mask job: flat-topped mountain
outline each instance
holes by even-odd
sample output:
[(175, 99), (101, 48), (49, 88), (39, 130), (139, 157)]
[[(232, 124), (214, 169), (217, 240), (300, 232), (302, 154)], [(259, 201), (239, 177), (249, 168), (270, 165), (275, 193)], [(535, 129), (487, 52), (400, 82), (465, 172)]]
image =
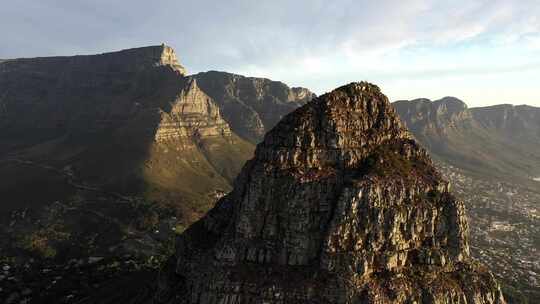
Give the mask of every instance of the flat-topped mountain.
[[(89, 255), (110, 255), (124, 247), (138, 248), (128, 244), (135, 238), (147, 248), (156, 243), (146, 236), (135, 233), (141, 229), (153, 236), (164, 224), (169, 234), (181, 231), (212, 207), (216, 199), (232, 189), (232, 182), (246, 160), (252, 156), (255, 142), (283, 116), (311, 98), (312, 94), (307, 89), (291, 88), (280, 82), (216, 72), (201, 73), (193, 77), (189, 76), (171, 47), (159, 45), (96, 55), (11, 59), (0, 62), (0, 177), (3, 182), (0, 186), (1, 203), (0, 252), (10, 255), (13, 246), (41, 257)], [(73, 251), (73, 244), (79, 244), (90, 252)], [(61, 205), (65, 212), (53, 211)], [(106, 201), (123, 203), (102, 204)], [(122, 214), (130, 214), (130, 221)], [(154, 251), (145, 249), (150, 256)]]
[(179, 236), (175, 253), (169, 264), (169, 275), (163, 280), (160, 300), (169, 303), (491, 303), (505, 303), (500, 291), (490, 272), (472, 261), (469, 254), (468, 227), (463, 204), (450, 193), (448, 185), (433, 166), (425, 150), (418, 145), (401, 123), (392, 106), (376, 86), (366, 83), (353, 83), (317, 98), (286, 116), (268, 133), (257, 147), (254, 158), (247, 163), (236, 180), (233, 191), (221, 199), (209, 213)]
[(116, 127), (133, 114), (135, 106), (158, 108), (166, 105), (165, 100), (174, 95), (178, 89), (180, 76), (184, 76), (185, 70), (179, 64), (171, 48), (164, 46), (154, 46), (96, 55), (65, 57), (50, 57), (8, 60), (0, 64), (0, 127), (2, 131), (2, 147), (0, 152), (4, 153), (11, 149), (24, 147), (68, 133), (93, 133), (104, 129)]
[(398, 101), (393, 104), (402, 119), (418, 140), (427, 147), (436, 158), (465, 169), (495, 176), (529, 178), (540, 176), (540, 107), (502, 105), (476, 108), (469, 108), (461, 101), (455, 98), (444, 98), (436, 101), (431, 101), (427, 99), (420, 99), (408, 101)]
[(93, 55), (85, 55), (67, 56), (45, 57), (6, 59), (0, 60), (0, 63), (6, 63), (2, 67), (2, 71), (9, 70), (20, 73), (29, 72), (39, 70), (46, 71), (53, 74), (62, 71), (72, 71), (73, 74), (76, 70), (83, 71), (87, 69), (89, 65), (92, 65), (92, 69), (95, 73), (126, 72), (135, 72), (158, 66), (168, 66), (177, 71), (182, 75), (186, 75), (186, 70), (180, 63), (174, 50), (169, 46), (163, 44), (158, 46), (149, 46), (129, 49)]
[[(2, 186), (2, 192), (11, 202), (23, 201), (29, 207), (50, 201), (65, 200), (77, 190), (60, 179), (57, 184), (41, 169), (17, 165), (16, 160), (30, 161), (62, 170), (67, 169), (84, 183), (127, 195), (144, 194), (147, 199), (177, 204), (186, 217), (192, 215), (200, 205), (211, 204), (214, 197), (210, 195), (215, 190), (226, 191), (244, 159), (251, 155), (251, 145), (236, 136), (222, 117), (219, 108), (210, 97), (199, 89), (196, 80), (185, 77), (185, 70), (178, 62), (173, 50), (166, 46), (155, 46), (91, 56), (60, 57), (10, 60), (0, 65), (1, 119), (0, 125), (3, 156), (6, 160), (3, 173), (28, 172)], [(49, 189), (30, 193), (23, 190), (37, 183), (49, 183)]]

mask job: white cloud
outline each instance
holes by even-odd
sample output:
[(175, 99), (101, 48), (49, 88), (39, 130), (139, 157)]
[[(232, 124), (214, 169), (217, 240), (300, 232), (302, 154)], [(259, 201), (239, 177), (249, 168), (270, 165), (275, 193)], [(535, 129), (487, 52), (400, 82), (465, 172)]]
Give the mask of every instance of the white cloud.
[[(325, 1), (321, 0), (299, 1), (279, 0), (267, 1), (232, 0), (225, 2), (205, 0), (193, 1), (164, 0), (158, 1), (53, 0), (45, 2), (41, 0), (6, 2), (0, 12), (0, 32), (3, 42), (0, 46), (0, 57), (36, 56), (99, 52), (165, 42), (175, 47), (184, 65), (193, 72), (215, 69), (285, 80), (293, 85), (306, 85), (320, 92), (344, 82), (365, 79), (392, 84), (396, 79), (428, 84), (428, 79), (435, 78), (442, 83), (453, 77), (468, 77), (496, 73), (520, 80), (519, 68), (534, 65), (540, 49), (540, 2), (535, 0), (467, 0), (451, 1), (417, 0), (404, 1), (382, 0), (378, 1), (356, 0)], [(539, 89), (530, 88), (531, 101), (540, 95)], [(528, 69), (528, 74), (540, 71)], [(480, 83), (481, 79), (469, 79)], [(423, 95), (419, 87), (418, 96)]]

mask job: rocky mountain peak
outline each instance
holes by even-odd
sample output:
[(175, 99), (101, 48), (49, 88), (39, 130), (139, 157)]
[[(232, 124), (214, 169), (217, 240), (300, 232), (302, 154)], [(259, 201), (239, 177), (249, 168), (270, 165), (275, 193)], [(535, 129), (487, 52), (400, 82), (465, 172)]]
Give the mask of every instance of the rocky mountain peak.
[(226, 121), (222, 118), (219, 108), (210, 97), (203, 92), (197, 84), (197, 80), (193, 78), (186, 78), (184, 86), (177, 95), (170, 105), (170, 110), (162, 111), (160, 123), (155, 135), (156, 141), (163, 141), (173, 139), (192, 138), (199, 140), (203, 137), (223, 136), (227, 137), (231, 137), (231, 131)]
[(428, 155), (409, 135), (386, 98), (375, 85), (361, 82), (343, 86), (310, 102), (285, 117), (269, 132), (258, 146), (254, 158), (247, 163), (235, 182), (234, 190), (218, 202), (208, 214), (185, 231), (178, 239), (176, 255), (170, 261), (169, 276), (164, 279), (160, 296), (165, 302), (202, 303), (407, 303), (413, 301), (424, 303), (505, 303), (496, 282), (488, 271), (471, 262), (469, 255), (467, 225), (463, 204), (450, 193), (448, 185), (434, 168)]
[(154, 67), (164, 66), (169, 67), (176, 71), (182, 75), (187, 75), (186, 69), (181, 65), (177, 56), (173, 48), (164, 44), (159, 45), (135, 48), (123, 50), (117, 52), (101, 54), (104, 56), (113, 56), (122, 57), (126, 59), (130, 59), (139, 66), (143, 67), (146, 66), (156, 66)]
[[(186, 226), (203, 214), (214, 201), (215, 191), (228, 191), (244, 160), (251, 156), (254, 147), (236, 136), (222, 117), (219, 107), (199, 86), (195, 78), (187, 77), (173, 49), (165, 45), (156, 45), (94, 55), (15, 59), (0, 63), (0, 156), (15, 154), (22, 158), (49, 162), (55, 166), (73, 168), (86, 183), (106, 187), (115, 191), (138, 196), (155, 203), (183, 208), (180, 218)], [(0, 187), (1, 195), (13, 203), (8, 208), (18, 208), (19, 202), (37, 208), (55, 201), (69, 200), (72, 189), (61, 179), (52, 186), (51, 197), (46, 198), (38, 191), (23, 195), (11, 189), (28, 188), (26, 183), (39, 184), (50, 179), (50, 174), (40, 175), (38, 182), (32, 174), (20, 173), (21, 179)], [(17, 172), (26, 172), (27, 167), (17, 166)]]
[(425, 98), (412, 100), (409, 101), (405, 100), (397, 101), (393, 104), (408, 128), (412, 130), (415, 134), (423, 132), (437, 134), (437, 136), (446, 136), (449, 130), (457, 127), (461, 125), (466, 125), (471, 123), (472, 119), (472, 115), (466, 104), (458, 98), (452, 97), (444, 97), (444, 98), (434, 101)]
[[(319, 98), (284, 118), (277, 126), (266, 135), (264, 141), (258, 148), (264, 156), (269, 154), (263, 152), (266, 148), (283, 155), (273, 156), (282, 161), (282, 166), (286, 165), (290, 167), (305, 166), (317, 167), (323, 165), (327, 167), (338, 166), (344, 167), (357, 165), (371, 150), (390, 138), (397, 138), (404, 139), (409, 138), (409, 134), (402, 125), (397, 115), (385, 96), (380, 91), (378, 86), (363, 82), (350, 84), (339, 88)], [(292, 151), (276, 150), (276, 147), (292, 149)]]

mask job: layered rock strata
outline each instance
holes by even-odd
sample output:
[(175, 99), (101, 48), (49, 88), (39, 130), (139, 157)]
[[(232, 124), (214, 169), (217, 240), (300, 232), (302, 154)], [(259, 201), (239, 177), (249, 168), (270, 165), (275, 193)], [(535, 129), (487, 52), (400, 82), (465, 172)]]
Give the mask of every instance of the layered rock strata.
[(479, 303), (504, 303), (499, 287), (488, 270), (470, 259), (468, 243), (468, 228), (463, 204), (450, 193), (448, 184), (434, 168), (428, 155), (411, 137), (378, 87), (367, 83), (352, 83), (320, 97), (288, 115), (271, 130), (257, 147), (254, 158), (248, 162), (235, 182), (234, 190), (219, 201), (207, 215), (184, 232), (177, 241), (176, 254), (170, 259), (168, 276), (164, 276), (158, 297), (162, 302), (177, 303)]
[(404, 100), (398, 101), (393, 104), (401, 118), (418, 141), (428, 149), (434, 158), (464, 169), (492, 177), (497, 176), (505, 179), (509, 177), (522, 179), (540, 174), (540, 117), (540, 109), (529, 106), (498, 105), (486, 107), (468, 108), (464, 102), (454, 97), (446, 97), (439, 100), (433, 101), (426, 99)]
[(237, 134), (253, 143), (259, 143), (263, 138), (264, 134), (277, 124), (283, 116), (309, 101), (316, 95), (304, 88), (296, 87), (291, 88), (281, 82), (262, 78), (248, 77), (224, 72), (210, 71), (193, 75), (198, 81), (201, 88), (214, 99), (221, 109), (225, 119), (229, 122), (233, 131)]
[(406, 122), (407, 126), (414, 134), (421, 133), (430, 133), (429, 136), (443, 136), (447, 134), (450, 129), (462, 127), (472, 123), (472, 115), (463, 101), (453, 97), (446, 97), (439, 100), (433, 101), (426, 99), (417, 99), (409, 101), (398, 101), (394, 103), (396, 109), (402, 120)]
[(222, 136), (231, 137), (231, 131), (228, 124), (221, 116), (219, 108), (210, 97), (200, 90), (195, 79), (188, 79), (186, 87), (182, 89), (171, 104), (171, 108), (168, 112), (162, 111), (160, 121), (155, 135), (156, 141), (160, 142), (173, 139), (190, 138), (198, 139), (207, 137), (218, 136)]

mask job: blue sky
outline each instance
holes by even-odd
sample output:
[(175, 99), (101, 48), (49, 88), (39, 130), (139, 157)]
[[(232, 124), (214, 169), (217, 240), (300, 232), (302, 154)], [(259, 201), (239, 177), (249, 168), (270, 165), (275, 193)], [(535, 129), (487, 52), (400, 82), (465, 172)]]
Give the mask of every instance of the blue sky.
[(450, 95), (463, 99), (472, 107), (502, 103), (540, 105), (540, 0), (440, 1), (415, 0), (399, 1), (372, 1), (352, 0), (330, 1), (311, 0), (237, 1), (196, 1), (174, 0), (159, 1), (117, 0), (70, 1), (64, 0), (20, 0), (0, 4), (0, 58), (82, 54), (89, 54), (140, 46), (165, 43), (174, 47), (182, 62), (192, 73), (213, 69), (280, 80), (292, 86), (305, 86), (319, 94), (350, 81), (368, 80), (379, 85), (391, 100), (425, 97), (435, 99)]

